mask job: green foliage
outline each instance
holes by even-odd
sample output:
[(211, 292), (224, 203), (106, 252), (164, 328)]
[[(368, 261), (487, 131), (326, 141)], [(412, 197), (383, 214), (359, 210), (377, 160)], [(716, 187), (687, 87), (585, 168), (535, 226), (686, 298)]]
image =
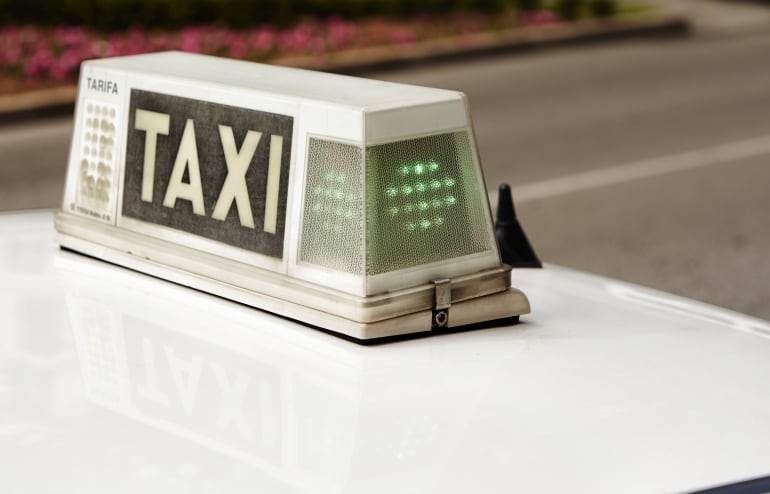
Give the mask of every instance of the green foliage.
[(616, 14), (618, 9), (617, 0), (555, 0), (552, 5), (557, 14), (563, 19), (570, 20), (574, 20), (584, 16), (597, 17), (610, 17)]
[(516, 0), (516, 8), (520, 11), (524, 12), (529, 11), (533, 11), (540, 7), (540, 0)]
[(327, 17), (334, 15), (346, 18), (357, 18), (365, 16), (385, 16), (396, 17), (420, 13), (431, 14), (446, 13), (453, 10), (470, 10), (493, 12), (508, 8), (514, 5), (515, 0), (425, 0), (418, 2), (407, 0), (0, 0), (0, 24), (29, 23), (82, 25), (100, 29), (119, 29), (134, 26), (149, 28), (175, 28), (183, 25), (216, 23), (233, 27), (249, 27), (267, 23), (283, 25), (295, 22), (304, 17), (313, 16)]
[(555, 7), (556, 13), (563, 19), (570, 20), (574, 20), (580, 17), (583, 7), (583, 0), (556, 0)]
[(554, 8), (563, 19), (574, 19), (585, 13), (600, 16), (611, 15), (616, 9), (616, 0), (423, 0), (416, 2), (412, 0), (0, 0), (0, 24), (30, 23), (48, 25), (78, 25), (103, 30), (116, 30), (136, 26), (167, 29), (196, 24), (216, 24), (236, 28), (244, 28), (267, 24), (284, 26), (295, 23), (305, 17), (324, 17), (335, 16), (352, 19), (370, 16), (401, 17), (419, 14), (436, 15), (460, 10), (492, 13), (510, 10), (531, 11), (547, 7)]
[(617, 6), (615, 0), (592, 0), (589, 4), (589, 9), (592, 16), (597, 17), (611, 17), (617, 13)]

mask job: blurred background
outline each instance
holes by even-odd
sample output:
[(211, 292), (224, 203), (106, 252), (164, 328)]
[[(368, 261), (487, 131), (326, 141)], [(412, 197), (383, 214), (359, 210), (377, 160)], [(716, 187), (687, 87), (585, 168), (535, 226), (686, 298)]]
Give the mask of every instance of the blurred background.
[(542, 260), (673, 292), (770, 320), (770, 2), (713, 0), (377, 0), (0, 0), (0, 212), (58, 207), (63, 187), (79, 63), (85, 59), (172, 49), (360, 75), (368, 77), (464, 91), (468, 94), (491, 201), (495, 205), (497, 185), (511, 183), (520, 220)]

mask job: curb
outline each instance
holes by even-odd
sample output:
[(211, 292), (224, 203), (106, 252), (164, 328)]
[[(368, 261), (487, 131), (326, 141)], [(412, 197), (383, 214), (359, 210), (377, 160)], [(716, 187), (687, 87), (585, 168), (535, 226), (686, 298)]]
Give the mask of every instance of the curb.
[(0, 124), (13, 123), (38, 118), (68, 114), (72, 114), (77, 93), (77, 85), (67, 85), (52, 88), (33, 90), (25, 92), (0, 95)]
[(540, 27), (528, 27), (496, 32), (487, 32), (464, 36), (428, 40), (399, 51), (387, 46), (351, 50), (330, 54), (324, 57), (308, 56), (271, 60), (273, 64), (306, 68), (348, 74), (359, 74), (372, 71), (461, 60), (505, 53), (520, 53), (562, 46), (585, 44), (605, 41), (651, 37), (679, 36), (687, 34), (691, 27), (683, 17), (663, 17), (650, 20), (591, 20)]
[[(272, 64), (358, 75), (372, 71), (469, 59), (506, 53), (521, 53), (556, 47), (619, 40), (686, 35), (691, 29), (687, 19), (679, 17), (663, 17), (649, 20), (591, 20), (540, 27), (527, 27), (495, 32), (486, 32), (463, 36), (430, 40), (408, 46), (406, 50), (396, 50), (388, 46), (346, 50), (324, 56), (306, 56), (269, 60)], [(77, 90), (76, 84), (0, 96), (0, 124), (12, 123), (32, 119), (73, 113)]]

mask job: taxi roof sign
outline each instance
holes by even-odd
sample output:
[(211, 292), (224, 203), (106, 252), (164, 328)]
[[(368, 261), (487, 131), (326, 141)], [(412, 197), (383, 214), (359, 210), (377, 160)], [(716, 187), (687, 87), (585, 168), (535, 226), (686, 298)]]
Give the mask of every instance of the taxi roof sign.
[(57, 221), (59, 243), (64, 247), (264, 309), (361, 340), (372, 339), (517, 316), (530, 310), (525, 295), (510, 287), (510, 269), (501, 264), (465, 96), (456, 92), (174, 52), (84, 62), (82, 67), (64, 200)]

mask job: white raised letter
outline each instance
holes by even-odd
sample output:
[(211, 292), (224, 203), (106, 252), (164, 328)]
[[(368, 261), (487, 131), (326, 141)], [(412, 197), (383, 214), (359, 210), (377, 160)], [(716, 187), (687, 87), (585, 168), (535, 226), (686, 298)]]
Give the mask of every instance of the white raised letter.
[[(193, 119), (187, 119), (163, 203), (165, 207), (174, 208), (177, 199), (179, 198), (191, 201), (194, 214), (201, 216), (205, 215), (204, 201), (201, 183), (197, 145)], [(185, 168), (189, 170), (190, 183), (183, 183), (183, 179)]]
[(144, 131), (146, 132), (145, 141), (141, 199), (146, 202), (152, 202), (153, 194), (155, 163), (158, 134), (164, 135), (168, 135), (170, 118), (168, 114), (159, 113), (141, 109), (137, 109), (135, 115), (135, 129)]
[(245, 176), (258, 145), (261, 137), (261, 133), (249, 130), (242, 143), (240, 151), (237, 150), (232, 128), (224, 125), (218, 125), (228, 173), (219, 195), (218, 199), (211, 217), (224, 222), (234, 199), (235, 201), (241, 225), (250, 228), (255, 228)]
[(279, 135), (271, 135), (271, 139), (266, 193), (265, 202), (264, 222), (263, 231), (270, 233), (275, 234), (276, 228), (278, 210), (279, 185), (282, 151), (283, 137)]

